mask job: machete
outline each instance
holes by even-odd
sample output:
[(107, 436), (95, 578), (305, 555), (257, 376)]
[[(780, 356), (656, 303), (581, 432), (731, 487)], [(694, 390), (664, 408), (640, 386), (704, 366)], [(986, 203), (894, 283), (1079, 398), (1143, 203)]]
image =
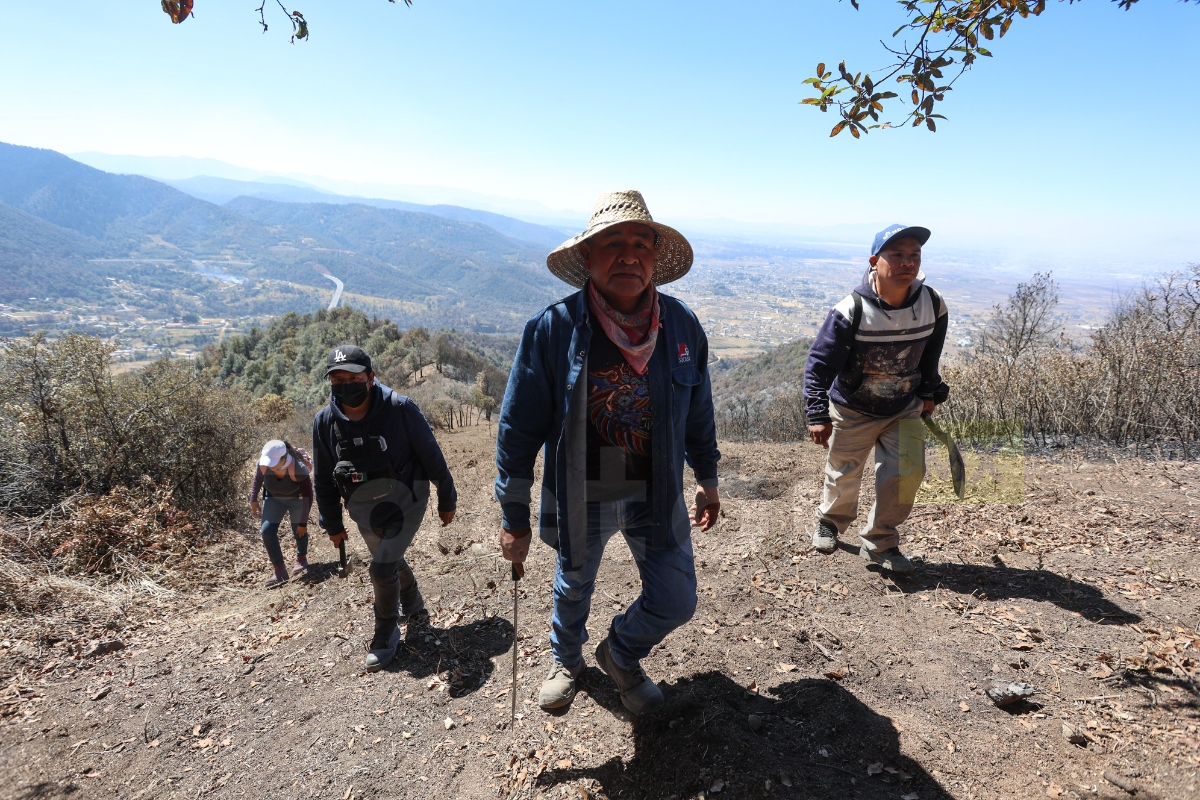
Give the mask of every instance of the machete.
[(957, 445), (949, 434), (942, 430), (940, 426), (933, 420), (928, 412), (924, 412), (921, 416), (922, 420), (933, 436), (943, 443), (947, 447), (953, 487), (956, 496), (962, 500), (965, 496), (965, 464), (960, 451)]
[(352, 557), (348, 557), (346, 551), (345, 542), (343, 541), (338, 544), (339, 552), (339, 562), (337, 574), (339, 578), (345, 579), (350, 574), (352, 566)]

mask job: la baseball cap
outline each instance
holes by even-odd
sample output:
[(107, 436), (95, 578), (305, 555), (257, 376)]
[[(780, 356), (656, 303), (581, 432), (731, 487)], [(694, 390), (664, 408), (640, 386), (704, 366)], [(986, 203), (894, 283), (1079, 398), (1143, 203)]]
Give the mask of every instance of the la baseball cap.
[(364, 350), (356, 345), (345, 344), (332, 348), (327, 357), (327, 367), (324, 376), (328, 376), (331, 372), (340, 370), (355, 373), (367, 372), (371, 371), (371, 363), (370, 358)]
[(906, 237), (914, 238), (923, 246), (931, 236), (930, 230), (926, 228), (917, 226), (907, 226), (900, 224), (893, 224), (875, 235), (871, 250), (871, 256), (877, 255), (894, 239)]

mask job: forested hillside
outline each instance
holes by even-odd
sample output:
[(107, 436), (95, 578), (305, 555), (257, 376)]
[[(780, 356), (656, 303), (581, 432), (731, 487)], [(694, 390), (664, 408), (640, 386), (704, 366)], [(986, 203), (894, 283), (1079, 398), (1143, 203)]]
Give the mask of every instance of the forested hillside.
[(750, 358), (731, 362), (719, 362), (712, 368), (712, 383), (718, 428), (722, 436), (736, 439), (759, 438), (776, 441), (789, 441), (804, 437), (807, 424), (803, 409), (802, 391), (804, 370), (811, 341), (807, 339), (799, 339)]
[(432, 333), (421, 326), (402, 331), (394, 322), (345, 308), (305, 315), (290, 313), (273, 321), (266, 329), (253, 329), (248, 335), (232, 338), (203, 352), (202, 367), (215, 383), (247, 391), (258, 398), (272, 393), (287, 398), (298, 408), (311, 408), (323, 404), (329, 395), (324, 373), (328, 351), (339, 344), (353, 343), (367, 350), (379, 381), (415, 398), (435, 426), (454, 427), (462, 424), (477, 411), (488, 417), (502, 399), (509, 367), (516, 348), (516, 338), (461, 333), (448, 329)]

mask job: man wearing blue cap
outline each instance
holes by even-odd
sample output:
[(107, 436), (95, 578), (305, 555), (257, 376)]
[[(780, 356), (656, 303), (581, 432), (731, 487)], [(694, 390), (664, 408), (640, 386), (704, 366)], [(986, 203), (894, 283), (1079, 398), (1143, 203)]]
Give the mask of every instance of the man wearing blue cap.
[(826, 555), (836, 551), (838, 538), (856, 520), (862, 472), (871, 448), (875, 448), (875, 500), (861, 534), (861, 558), (893, 572), (912, 572), (913, 564), (900, 552), (898, 526), (908, 518), (924, 469), (920, 416), (946, 400), (950, 391), (939, 374), (939, 363), (947, 329), (947, 310), (939, 294), (924, 284), (920, 252), (931, 234), (927, 228), (893, 225), (877, 234), (871, 247), (870, 267), (858, 288), (832, 308), (809, 351), (803, 386), (811, 441), (828, 449), (824, 490), (812, 546)]

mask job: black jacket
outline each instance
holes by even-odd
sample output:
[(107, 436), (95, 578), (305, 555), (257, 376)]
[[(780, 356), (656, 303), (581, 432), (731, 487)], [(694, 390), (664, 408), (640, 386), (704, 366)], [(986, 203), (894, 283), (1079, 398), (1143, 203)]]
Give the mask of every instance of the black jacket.
[(321, 528), (332, 534), (344, 531), (341, 496), (333, 478), (333, 469), (336, 463), (336, 436), (332, 426), (334, 418), (338, 419), (347, 437), (365, 437), (375, 432), (386, 439), (387, 448), (385, 453), (397, 475), (405, 476), (404, 480), (415, 492), (414, 482), (429, 481), (437, 484), (439, 512), (456, 510), (457, 494), (446, 461), (427, 421), (414, 401), (377, 383), (371, 388), (371, 407), (363, 421), (349, 421), (332, 397), (327, 405), (316, 414), (313, 425), (314, 486)]

